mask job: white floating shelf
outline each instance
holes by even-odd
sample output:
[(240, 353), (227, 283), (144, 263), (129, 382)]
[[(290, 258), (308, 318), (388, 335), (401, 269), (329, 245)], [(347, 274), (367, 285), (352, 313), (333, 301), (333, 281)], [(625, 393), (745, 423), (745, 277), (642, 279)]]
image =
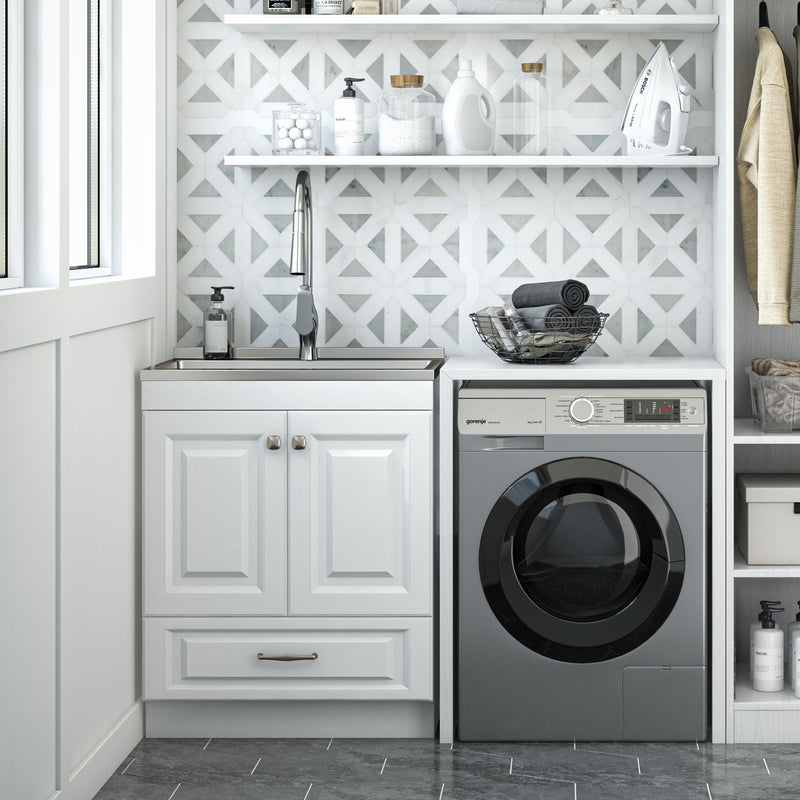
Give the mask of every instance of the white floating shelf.
[(470, 32), (513, 33), (522, 38), (532, 34), (572, 32), (589, 33), (645, 33), (655, 38), (665, 34), (698, 33), (711, 32), (718, 27), (719, 17), (713, 14), (604, 16), (600, 15), (460, 15), (455, 14), (340, 15), (297, 15), (229, 14), (224, 16), (224, 22), (242, 33), (267, 34), (272, 36), (295, 35), (312, 32), (333, 34), (412, 33), (423, 35), (433, 32)]
[(766, 692), (756, 691), (748, 680), (740, 677), (748, 674), (748, 665), (740, 663), (736, 668), (734, 710), (788, 710), (800, 712), (800, 698), (795, 697), (791, 687), (787, 684), (781, 692)]
[(765, 432), (761, 430), (760, 423), (756, 423), (750, 418), (736, 418), (734, 422), (734, 433), (733, 440), (734, 444), (747, 444), (766, 445), (785, 444), (796, 445), (800, 444), (800, 431), (780, 432)]
[(356, 166), (369, 167), (514, 167), (523, 168), (568, 167), (595, 167), (599, 168), (630, 167), (654, 168), (659, 167), (686, 168), (711, 168), (718, 165), (718, 156), (663, 156), (651, 157), (629, 156), (517, 156), (513, 155), (491, 156), (382, 156), (378, 155), (356, 156), (249, 156), (227, 155), (224, 160), (225, 166), (256, 167), (352, 167)]
[(751, 565), (747, 564), (739, 551), (737, 550), (734, 557), (734, 567), (733, 574), (735, 578), (782, 578), (795, 579), (800, 578), (800, 565)]

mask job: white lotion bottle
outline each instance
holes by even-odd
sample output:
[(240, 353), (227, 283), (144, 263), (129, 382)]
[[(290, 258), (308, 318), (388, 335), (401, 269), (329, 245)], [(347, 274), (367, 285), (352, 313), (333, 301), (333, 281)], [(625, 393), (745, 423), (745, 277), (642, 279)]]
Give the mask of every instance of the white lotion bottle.
[(357, 96), (352, 84), (366, 79), (363, 78), (344, 78), (346, 86), (342, 96), (334, 102), (334, 153), (338, 156), (354, 156), (363, 155), (364, 145), (364, 102)]
[(778, 607), (781, 605), (780, 601), (760, 601), (761, 611), (757, 617), (758, 621), (750, 624), (749, 631), (749, 671), (748, 680), (752, 685), (754, 674), (754, 639), (756, 631), (761, 628), (761, 624), (765, 617), (765, 611), (770, 607)]
[(769, 692), (783, 691), (784, 685), (784, 633), (775, 623), (771, 616), (773, 612), (781, 611), (785, 609), (769, 607), (765, 610), (761, 628), (755, 631), (754, 638), (754, 663), (753, 688), (758, 691)]
[[(793, 635), (795, 631), (800, 630), (800, 612), (796, 613), (795, 621), (787, 625), (785, 641), (786, 655), (785, 661), (787, 665), (792, 687), (794, 688), (796, 677), (795, 663), (792, 652), (793, 642)], [(800, 601), (797, 601), (799, 607)]]
[(797, 679), (800, 674), (800, 644), (800, 628), (796, 628), (792, 633), (791, 644), (792, 672), (793, 678), (792, 687), (795, 697), (800, 698), (800, 680)]
[(496, 118), (495, 103), (490, 93), (476, 80), (471, 60), (465, 59), (460, 61), (457, 76), (446, 95), (442, 111), (442, 131), (447, 155), (488, 155), (493, 154)]

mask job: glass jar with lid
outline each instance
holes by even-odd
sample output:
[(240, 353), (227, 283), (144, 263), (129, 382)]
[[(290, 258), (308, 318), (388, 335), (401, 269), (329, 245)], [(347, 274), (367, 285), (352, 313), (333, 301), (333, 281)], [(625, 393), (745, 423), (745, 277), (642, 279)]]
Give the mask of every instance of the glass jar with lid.
[(422, 75), (390, 75), (391, 87), (383, 92), (379, 101), (378, 130), (378, 150), (381, 155), (429, 155), (433, 153), (435, 145), (435, 116), (436, 106), (435, 97), (423, 88), (424, 79)]
[(524, 155), (537, 155), (546, 153), (549, 137), (550, 111), (549, 96), (543, 64), (539, 62), (521, 64), (521, 73), (516, 79), (513, 86), (514, 127), (513, 138), (515, 152)]

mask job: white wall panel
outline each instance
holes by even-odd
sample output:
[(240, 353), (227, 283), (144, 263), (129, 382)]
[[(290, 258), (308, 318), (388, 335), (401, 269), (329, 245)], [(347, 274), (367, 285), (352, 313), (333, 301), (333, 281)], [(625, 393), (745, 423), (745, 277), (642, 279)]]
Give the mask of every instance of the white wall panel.
[(55, 492), (56, 468), (56, 344), (51, 343), (0, 353), (0, 560), (3, 576), (0, 582), (0, 687), (0, 790), (2, 797), (30, 800), (42, 800), (53, 794), (56, 778), (56, 515)]
[(149, 365), (151, 343), (150, 322), (138, 322), (71, 338), (65, 351), (63, 375), (62, 536), (62, 640), (68, 644), (62, 655), (62, 754), (65, 770), (71, 773), (136, 701), (140, 688), (138, 657), (140, 582), (138, 410), (137, 371)]

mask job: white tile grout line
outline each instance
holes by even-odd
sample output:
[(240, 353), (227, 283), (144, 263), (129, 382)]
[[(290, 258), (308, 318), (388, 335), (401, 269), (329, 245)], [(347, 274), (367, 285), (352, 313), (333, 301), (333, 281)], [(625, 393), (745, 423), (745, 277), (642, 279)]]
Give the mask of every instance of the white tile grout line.
[(576, 739), (573, 739), (573, 750), (576, 751), (577, 749), (576, 743)]
[(443, 783), (441, 787), (440, 793), (439, 796), (439, 800), (442, 800), (443, 792), (444, 792), (445, 784)]
[(765, 768), (768, 774), (771, 775), (771, 773), (765, 758), (762, 758)]
[(134, 756), (122, 772), (119, 774), (123, 775), (133, 763), (136, 759)]
[(700, 749), (698, 740), (695, 740), (696, 748), (699, 752)]
[(639, 757), (636, 758), (637, 762), (637, 766), (638, 774), (641, 775), (641, 768), (640, 761)]
[(513, 767), (513, 757), (510, 758), (509, 775), (513, 774), (512, 773)]
[(713, 800), (709, 784), (707, 783), (706, 782), (706, 786), (709, 800)]
[(307, 800), (308, 797), (310, 792), (313, 785), (313, 781), (312, 783), (310, 783), (303, 800)]
[(326, 751), (329, 750), (333, 741), (333, 738), (331, 738), (326, 748)]
[(168, 800), (172, 800), (172, 799), (180, 787), (182, 783), (178, 783), (178, 784), (173, 791), (169, 797)]
[(388, 760), (388, 757), (384, 758), (383, 764), (380, 771), (380, 775), (382, 775), (384, 771), (386, 764)]
[(259, 757), (259, 758), (255, 765), (251, 771), (251, 776), (254, 775), (255, 771), (262, 760), (262, 757)]
[(577, 800), (577, 782), (573, 783), (574, 791), (574, 800)]
[(210, 737), (202, 749), (205, 751), (212, 740)]

